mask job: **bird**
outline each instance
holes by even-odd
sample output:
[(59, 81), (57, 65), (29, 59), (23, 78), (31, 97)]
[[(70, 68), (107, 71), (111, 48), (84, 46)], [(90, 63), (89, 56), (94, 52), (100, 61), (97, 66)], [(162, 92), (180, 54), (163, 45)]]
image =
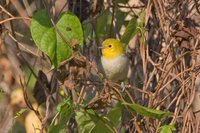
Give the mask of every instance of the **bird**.
[(114, 38), (109, 38), (104, 41), (103, 40), (102, 46), (98, 47), (101, 49), (102, 56), (101, 57), (101, 70), (102, 72), (108, 80), (110, 80), (114, 82), (119, 82), (124, 81), (127, 77), (128, 72), (129, 68), (129, 60), (126, 54), (124, 45), (118, 40)]

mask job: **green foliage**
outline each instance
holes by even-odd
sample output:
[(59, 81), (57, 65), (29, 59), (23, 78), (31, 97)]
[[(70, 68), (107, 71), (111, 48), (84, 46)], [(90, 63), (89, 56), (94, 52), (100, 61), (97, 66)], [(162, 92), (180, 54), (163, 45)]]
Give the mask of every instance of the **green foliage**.
[[(67, 124), (69, 121), (69, 119), (75, 115), (75, 119), (77, 123), (78, 127), (77, 130), (82, 133), (102, 133), (100, 132), (109, 133), (114, 133), (120, 126), (122, 122), (122, 113), (124, 113), (124, 109), (127, 109), (128, 106), (132, 112), (152, 118), (157, 119), (159, 119), (167, 117), (171, 115), (171, 113), (153, 109), (150, 109), (146, 107), (142, 106), (138, 104), (130, 104), (125, 102), (121, 103), (120, 102), (108, 112), (105, 116), (98, 113), (91, 109), (87, 109), (87, 110), (81, 107), (77, 108), (74, 111), (74, 106), (73, 102), (69, 99), (67, 99), (58, 105), (56, 111), (60, 114), (60, 118), (57, 124), (53, 121), (50, 127), (48, 132), (50, 133), (57, 132), (62, 133), (67, 131)], [(169, 130), (175, 130), (169, 126), (163, 126), (161, 129), (162, 132)]]
[(145, 29), (144, 25), (145, 21), (145, 11), (141, 11), (139, 15), (139, 19), (138, 17), (139, 22), (137, 28), (138, 30), (141, 34), (141, 38), (144, 44), (145, 40), (144, 33), (145, 33)]
[[(109, 12), (111, 11), (107, 9), (102, 11), (102, 14), (97, 18), (95, 28), (94, 26), (95, 32), (94, 30), (95, 34), (91, 34), (93, 33), (92, 31), (93, 29), (91, 24), (89, 23), (83, 24), (85, 38), (89, 38), (90, 39), (96, 37), (99, 39), (104, 39), (112, 37), (116, 38), (116, 34), (120, 34), (119, 33), (122, 27), (123, 26), (128, 24), (128, 20), (127, 22), (125, 19), (127, 15), (127, 12), (124, 12), (116, 8), (116, 25), (112, 25), (112, 12)], [(125, 0), (121, 0), (123, 1)]]
[(108, 38), (110, 30), (110, 28), (112, 20), (112, 15), (110, 11), (108, 10), (104, 10), (106, 11), (102, 11), (104, 12), (103, 15), (101, 15), (97, 20), (96, 29), (95, 33), (96, 31), (95, 35), (96, 34), (98, 38)]
[[(161, 119), (166, 117), (171, 116), (171, 113), (145, 107), (138, 104), (133, 103), (119, 102), (116, 106), (111, 109), (105, 114), (103, 115), (91, 109), (85, 109), (80, 106), (75, 106), (71, 99), (65, 99), (57, 106), (56, 110), (57, 114), (51, 123), (50, 127), (48, 130), (49, 133), (53, 133), (55, 132), (62, 133), (67, 132), (67, 128), (70, 121), (70, 118), (75, 117), (77, 125), (76, 131), (83, 133), (112, 133), (116, 132), (124, 121), (122, 117), (129, 117), (128, 115), (124, 114), (124, 110), (130, 109), (134, 114), (138, 114), (144, 116), (155, 119)], [(55, 67), (58, 67), (59, 63), (71, 57), (73, 53), (73, 41), (78, 42), (78, 44), (83, 44), (83, 33), (80, 21), (76, 16), (69, 12), (62, 13), (58, 18), (57, 24), (53, 25), (51, 19), (48, 14), (45, 10), (40, 10), (34, 14), (31, 25), (31, 31), (32, 37), (39, 49), (48, 55), (52, 62)], [(143, 35), (145, 31), (144, 24), (144, 12), (140, 12), (139, 18), (134, 18), (130, 20), (128, 24), (125, 20), (127, 13), (121, 11), (116, 8), (116, 23), (117, 23), (114, 27), (110, 27), (112, 22), (112, 13), (108, 10), (104, 10), (101, 15), (97, 18), (94, 33), (93, 35), (93, 29), (90, 23), (84, 25), (84, 32), (85, 38), (94, 37), (101, 38), (105, 39), (111, 36), (115, 36), (120, 30), (123, 24), (126, 28), (125, 33), (121, 36), (121, 41), (127, 45), (132, 38), (139, 32)], [(172, 131), (175, 129), (169, 125), (165, 125), (160, 128), (161, 132), (164, 133), (167, 131)], [(128, 0), (119, 0), (116, 2), (122, 3), (126, 3)], [(55, 120), (59, 114), (59, 118), (56, 123)], [(109, 32), (113, 32), (112, 34)]]
[(92, 37), (92, 31), (91, 33), (92, 25), (89, 23), (85, 24), (83, 24), (83, 27), (84, 37), (86, 41), (88, 39), (89, 41)]
[(124, 33), (121, 38), (121, 42), (122, 42), (126, 45), (128, 45), (129, 41), (139, 32), (142, 34), (142, 38), (145, 31), (144, 23), (145, 21), (145, 13), (144, 11), (140, 11), (142, 12), (140, 13), (138, 18), (132, 18), (129, 22)]
[(176, 127), (175, 129), (174, 125), (163, 125), (165, 126), (161, 126), (160, 129), (160, 133), (173, 133), (171, 132), (176, 131)]
[(142, 106), (138, 104), (132, 103), (133, 104), (127, 103), (123, 102), (125, 103), (121, 103), (129, 107), (133, 112), (143, 116), (145, 116), (156, 119), (160, 119), (173, 115), (169, 112), (166, 112), (154, 109), (152, 109)]
[(117, 34), (121, 32), (120, 31), (122, 27), (123, 26), (127, 26), (129, 22), (130, 21), (125, 20), (126, 16), (127, 16), (127, 12), (122, 12), (121, 10), (117, 9), (116, 12), (116, 25), (114, 26), (116, 26), (113, 34)]
[(109, 121), (102, 116), (100, 116), (95, 112), (93, 110), (89, 109), (90, 110), (85, 110), (77, 111), (76, 114), (76, 120), (79, 128), (79, 132), (84, 133), (113, 133), (115, 132), (114, 128), (109, 124)]
[(137, 31), (137, 18), (132, 18), (134, 19), (131, 19), (126, 28), (125, 32), (121, 38), (121, 42), (122, 42), (127, 45), (132, 38), (136, 35)]
[(92, 120), (92, 119), (86, 112), (82, 111), (78, 111), (77, 110), (76, 115), (75, 117), (78, 125), (79, 131), (83, 133), (87, 133), (88, 132), (89, 133), (91, 131), (95, 124)]
[(119, 104), (118, 102), (117, 106), (116, 106), (109, 111), (106, 117), (107, 117), (114, 127), (116, 127), (120, 125), (121, 124), (122, 116), (122, 111), (123, 107), (120, 102)]
[(83, 33), (80, 21), (79, 20), (76, 16), (69, 12), (66, 12), (61, 15), (58, 20), (57, 24), (55, 24), (55, 27), (52, 25), (51, 20), (48, 14), (45, 10), (38, 10), (34, 15), (32, 19), (31, 26), (31, 31), (32, 37), (39, 49), (48, 55), (56, 68), (59, 64), (59, 63), (65, 60), (70, 58), (72, 54), (72, 42), (75, 41), (80, 43), (78, 44), (83, 44)]
[(73, 109), (72, 102), (70, 99), (66, 99), (58, 105), (56, 109), (57, 113), (61, 114), (60, 115), (60, 119), (58, 123), (59, 124), (55, 124), (54, 120), (51, 124), (48, 132), (50, 133), (54, 133), (56, 132), (61, 133), (65, 133), (67, 129), (67, 123), (71, 117), (74, 113)]

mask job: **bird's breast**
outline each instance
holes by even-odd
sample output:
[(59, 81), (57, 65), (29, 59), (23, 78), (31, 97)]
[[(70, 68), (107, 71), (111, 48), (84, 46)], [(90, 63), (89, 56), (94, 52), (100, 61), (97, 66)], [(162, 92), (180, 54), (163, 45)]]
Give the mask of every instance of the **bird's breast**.
[(115, 82), (117, 82), (121, 80), (123, 80), (127, 77), (128, 69), (129, 65), (128, 67), (129, 62), (127, 56), (123, 54), (121, 55), (120, 55), (112, 59), (106, 59), (105, 57), (101, 57), (101, 60), (104, 71), (107, 78)]

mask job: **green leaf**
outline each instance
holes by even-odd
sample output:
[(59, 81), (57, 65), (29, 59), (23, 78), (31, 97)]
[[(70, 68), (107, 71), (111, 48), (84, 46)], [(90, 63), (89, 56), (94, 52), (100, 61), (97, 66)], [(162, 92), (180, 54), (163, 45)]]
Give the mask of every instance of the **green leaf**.
[(19, 110), (16, 114), (14, 118), (17, 118), (20, 117), (26, 110), (27, 112), (27, 108), (23, 108)]
[(112, 18), (112, 14), (109, 10), (105, 10), (103, 14), (99, 17), (98, 16), (96, 27), (96, 33), (99, 38), (107, 38), (109, 34), (110, 30), (111, 22)]
[(115, 133), (115, 132), (111, 126), (107, 125), (107, 123), (103, 122), (105, 121), (99, 120), (96, 124), (94, 128), (92, 129), (91, 133)]
[(159, 119), (173, 115), (169, 112), (166, 112), (154, 109), (152, 109), (142, 106), (138, 104), (132, 103), (133, 104), (125, 103), (121, 103), (127, 106), (135, 113), (135, 112), (143, 116), (146, 116), (152, 118)]
[(53, 27), (52, 29), (53, 25), (51, 23), (50, 18), (47, 13), (46, 11), (42, 10), (35, 13), (32, 19), (31, 26), (31, 32), (33, 39), (38, 47), (51, 58), (53, 58), (53, 52), (54, 46), (56, 39), (54, 38), (55, 34)]
[(63, 109), (65, 106), (72, 106), (72, 100), (71, 102), (70, 98), (66, 98), (68, 99), (65, 99), (57, 105), (56, 110), (56, 112), (60, 113)]
[(144, 38), (145, 30), (144, 24), (145, 22), (145, 10), (142, 10), (139, 15), (138, 21), (139, 21), (137, 28), (138, 30), (141, 34), (141, 38), (143, 43), (145, 42), (145, 36)]
[(70, 58), (73, 52), (71, 47), (72, 43), (71, 42), (75, 40), (77, 43), (78, 41), (80, 45), (81, 44), (83, 43), (83, 33), (80, 21), (79, 20), (76, 16), (69, 12), (66, 12), (59, 16), (59, 19), (55, 27), (52, 25), (51, 20), (48, 14), (45, 10), (38, 10), (34, 15), (32, 19), (31, 26), (31, 31), (32, 37), (39, 49), (48, 55), (56, 68), (59, 64), (59, 63), (65, 60)]
[(84, 110), (78, 111), (76, 113), (76, 118), (75, 116), (78, 125), (79, 131), (79, 132), (84, 133), (103, 133), (101, 132), (106, 133), (114, 133), (114, 129), (113, 128), (109, 123), (109, 121), (102, 116), (100, 116), (92, 110), (90, 108), (89, 110), (85, 110), (84, 112)]
[(62, 13), (59, 20), (56, 25), (66, 38), (67, 40), (76, 39), (78, 40), (80, 44), (83, 44), (83, 33), (81, 24), (77, 16), (76, 17), (73, 13), (69, 12), (65, 12), (67, 13)]
[(176, 131), (176, 127), (175, 129), (174, 125), (163, 125), (165, 126), (161, 126), (160, 129), (160, 133), (173, 133), (171, 132)]
[(60, 113), (60, 119), (58, 123), (59, 124), (54, 125), (56, 124), (53, 122), (51, 123), (48, 133), (53, 133), (57, 132), (60, 133), (64, 133), (66, 132), (66, 128), (68, 120), (69, 120), (74, 113), (72, 106), (72, 103), (70, 99), (66, 99), (58, 105), (56, 109), (57, 112)]
[(113, 126), (117, 127), (121, 122), (122, 116), (122, 110), (123, 108), (119, 102), (117, 105), (108, 112), (107, 116), (110, 121), (113, 125)]
[[(85, 41), (87, 41), (91, 39), (92, 37), (92, 31), (91, 33), (92, 29), (92, 25), (89, 23), (85, 23), (87, 24), (83, 24), (83, 28)], [(86, 42), (86, 44), (87, 44), (87, 43)]]
[(134, 19), (131, 19), (127, 26), (125, 31), (121, 38), (121, 42), (122, 42), (127, 45), (128, 45), (129, 41), (136, 35), (137, 31), (137, 27), (138, 23), (137, 22), (137, 18), (132, 18)]
[(91, 130), (91, 133), (103, 133), (101, 132), (106, 133), (115, 133), (115, 131), (112, 125), (110, 125), (110, 122), (102, 116), (100, 116), (92, 110), (89, 110), (87, 111), (89, 116), (93, 119), (92, 120), (95, 124), (94, 128)]
[(95, 123), (96, 122), (92, 121), (92, 119), (86, 112), (82, 110), (83, 111), (76, 111), (75, 119), (76, 119), (78, 126), (79, 132), (84, 133), (90, 133), (92, 129), (93, 127), (94, 129)]
[(116, 11), (116, 20), (115, 31), (114, 36), (116, 33), (120, 33), (120, 31), (122, 28), (122, 26), (127, 26), (129, 21), (126, 20), (125, 18), (126, 18), (128, 13), (126, 12), (120, 11), (122, 10), (118, 9)]

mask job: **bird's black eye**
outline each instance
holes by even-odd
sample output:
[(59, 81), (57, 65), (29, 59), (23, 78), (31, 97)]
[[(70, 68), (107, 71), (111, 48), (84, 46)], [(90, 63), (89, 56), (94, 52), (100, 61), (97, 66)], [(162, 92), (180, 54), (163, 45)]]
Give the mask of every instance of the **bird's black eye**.
[(113, 46), (111, 45), (107, 46), (110, 48)]

